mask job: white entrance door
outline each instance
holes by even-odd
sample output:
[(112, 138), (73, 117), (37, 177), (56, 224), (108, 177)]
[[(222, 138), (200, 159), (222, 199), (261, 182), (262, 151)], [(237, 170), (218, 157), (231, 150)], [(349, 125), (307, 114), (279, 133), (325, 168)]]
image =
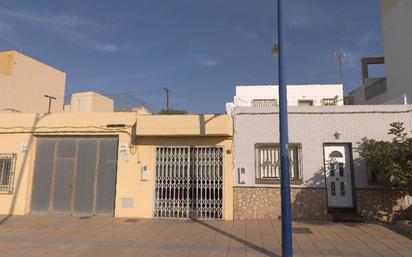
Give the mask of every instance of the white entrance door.
[(350, 149), (349, 145), (328, 145), (324, 147), (324, 154), (326, 178), (326, 184), (328, 199), (328, 207), (337, 208), (353, 208), (352, 187), (351, 168), (350, 153)]

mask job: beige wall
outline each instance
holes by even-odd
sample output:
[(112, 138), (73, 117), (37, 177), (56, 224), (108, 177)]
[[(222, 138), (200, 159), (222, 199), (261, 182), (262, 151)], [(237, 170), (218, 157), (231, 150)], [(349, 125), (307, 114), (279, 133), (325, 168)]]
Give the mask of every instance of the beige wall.
[[(59, 136), (72, 135), (116, 135), (119, 139), (119, 145), (128, 145), (127, 159), (119, 153), (117, 176), (115, 217), (132, 217), (151, 218), (153, 214), (155, 157), (155, 147), (168, 145), (177, 146), (211, 146), (216, 145), (224, 147), (225, 152), (224, 203), (224, 219), (233, 219), (233, 195), (232, 186), (233, 180), (232, 163), (232, 119), (227, 116), (205, 115), (206, 120), (211, 119), (218, 121), (204, 124), (204, 134), (200, 134), (199, 126), (192, 129), (193, 124), (199, 124), (199, 116), (195, 115), (189, 116), (160, 116), (136, 115), (136, 113), (125, 113), (71, 113), (41, 114), (0, 114), (0, 153), (17, 153), (16, 173), (14, 181), (15, 189), (13, 194), (0, 194), (0, 215), (9, 214), (30, 214), (30, 209), (32, 180), (35, 160), (35, 152), (36, 136), (53, 135)], [(137, 122), (138, 145), (134, 146), (130, 144), (133, 125)], [(121, 198), (134, 198), (134, 208), (121, 208)], [(143, 164), (149, 168), (149, 181), (141, 181), (140, 169)], [(125, 128), (112, 129), (107, 128), (107, 124), (125, 124)], [(22, 144), (29, 144), (28, 152), (22, 152)], [(149, 129), (161, 126), (155, 132), (162, 136), (154, 135)]]
[(174, 135), (179, 136), (183, 135), (190, 136), (202, 135), (206, 136), (223, 136), (232, 135), (233, 130), (233, 126), (231, 117), (224, 115), (143, 115), (139, 117), (139, 122), (137, 124), (137, 130), (139, 135), (150, 136), (163, 136)]
[[(119, 167), (118, 172), (124, 172), (120, 177), (118, 174), (116, 201), (116, 216), (121, 217), (136, 217), (153, 218), (154, 194), (155, 160), (156, 146), (208, 146), (215, 145), (223, 147), (225, 152), (224, 161), (225, 165), (224, 170), (224, 218), (229, 220), (233, 219), (233, 194), (232, 183), (233, 179), (232, 166), (232, 153), (227, 154), (226, 150), (232, 151), (232, 142), (231, 138), (225, 137), (141, 137), (137, 146), (130, 149), (136, 154), (130, 156), (129, 162), (123, 161), (119, 155)], [(121, 208), (121, 198), (133, 198), (135, 208)], [(141, 174), (140, 170), (142, 166), (147, 166), (149, 171), (149, 181), (141, 181)]]
[(8, 51), (6, 52), (0, 52), (0, 113), (4, 109), (13, 109), (21, 112), (40, 113), (44, 113), (48, 111), (48, 99), (43, 96), (48, 95), (58, 98), (52, 101), (52, 112), (59, 112), (63, 111), (65, 84), (66, 74), (60, 71), (24, 55), (15, 51)]
[[(70, 106), (65, 107), (65, 111), (78, 112), (114, 112), (114, 101), (111, 99), (95, 92), (82, 92), (80, 93), (76, 93), (72, 94), (71, 100), (71, 104)], [(70, 108), (66, 110), (67, 107)]]

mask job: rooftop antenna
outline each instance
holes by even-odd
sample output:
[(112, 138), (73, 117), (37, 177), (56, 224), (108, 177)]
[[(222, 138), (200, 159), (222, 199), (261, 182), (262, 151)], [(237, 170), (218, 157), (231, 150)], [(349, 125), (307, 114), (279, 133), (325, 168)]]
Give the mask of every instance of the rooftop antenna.
[(163, 88), (166, 93), (166, 110), (169, 111), (170, 109), (169, 103), (170, 91), (168, 88), (165, 87)]
[(48, 107), (48, 112), (46, 113), (50, 114), (51, 112), (51, 104), (52, 100), (56, 100), (56, 97), (51, 96), (47, 95), (44, 95), (44, 97), (48, 98), (49, 102)]
[(345, 59), (346, 56), (345, 53), (341, 52), (337, 52), (333, 55), (335, 55), (335, 62), (338, 63), (339, 67), (339, 83), (342, 84), (343, 84), (343, 63)]

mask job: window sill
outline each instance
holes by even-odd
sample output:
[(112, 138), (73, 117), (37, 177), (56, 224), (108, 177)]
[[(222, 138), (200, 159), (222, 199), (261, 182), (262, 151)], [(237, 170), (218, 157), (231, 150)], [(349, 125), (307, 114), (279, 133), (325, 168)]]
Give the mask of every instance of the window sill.
[(0, 195), (9, 195), (13, 194), (13, 189), (8, 186), (0, 186)]

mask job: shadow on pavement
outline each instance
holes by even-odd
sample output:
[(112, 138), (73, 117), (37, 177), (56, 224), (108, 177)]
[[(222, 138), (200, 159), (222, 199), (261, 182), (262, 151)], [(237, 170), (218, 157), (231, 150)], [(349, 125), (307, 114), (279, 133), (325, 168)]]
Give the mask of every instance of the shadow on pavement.
[(245, 246), (263, 254), (267, 256), (276, 257), (282, 257), (280, 256), (275, 253), (257, 245), (247, 241), (232, 234), (222, 230), (204, 222), (200, 221), (201, 220), (191, 219), (195, 222), (201, 225), (221, 234), (233, 240), (244, 245)]

